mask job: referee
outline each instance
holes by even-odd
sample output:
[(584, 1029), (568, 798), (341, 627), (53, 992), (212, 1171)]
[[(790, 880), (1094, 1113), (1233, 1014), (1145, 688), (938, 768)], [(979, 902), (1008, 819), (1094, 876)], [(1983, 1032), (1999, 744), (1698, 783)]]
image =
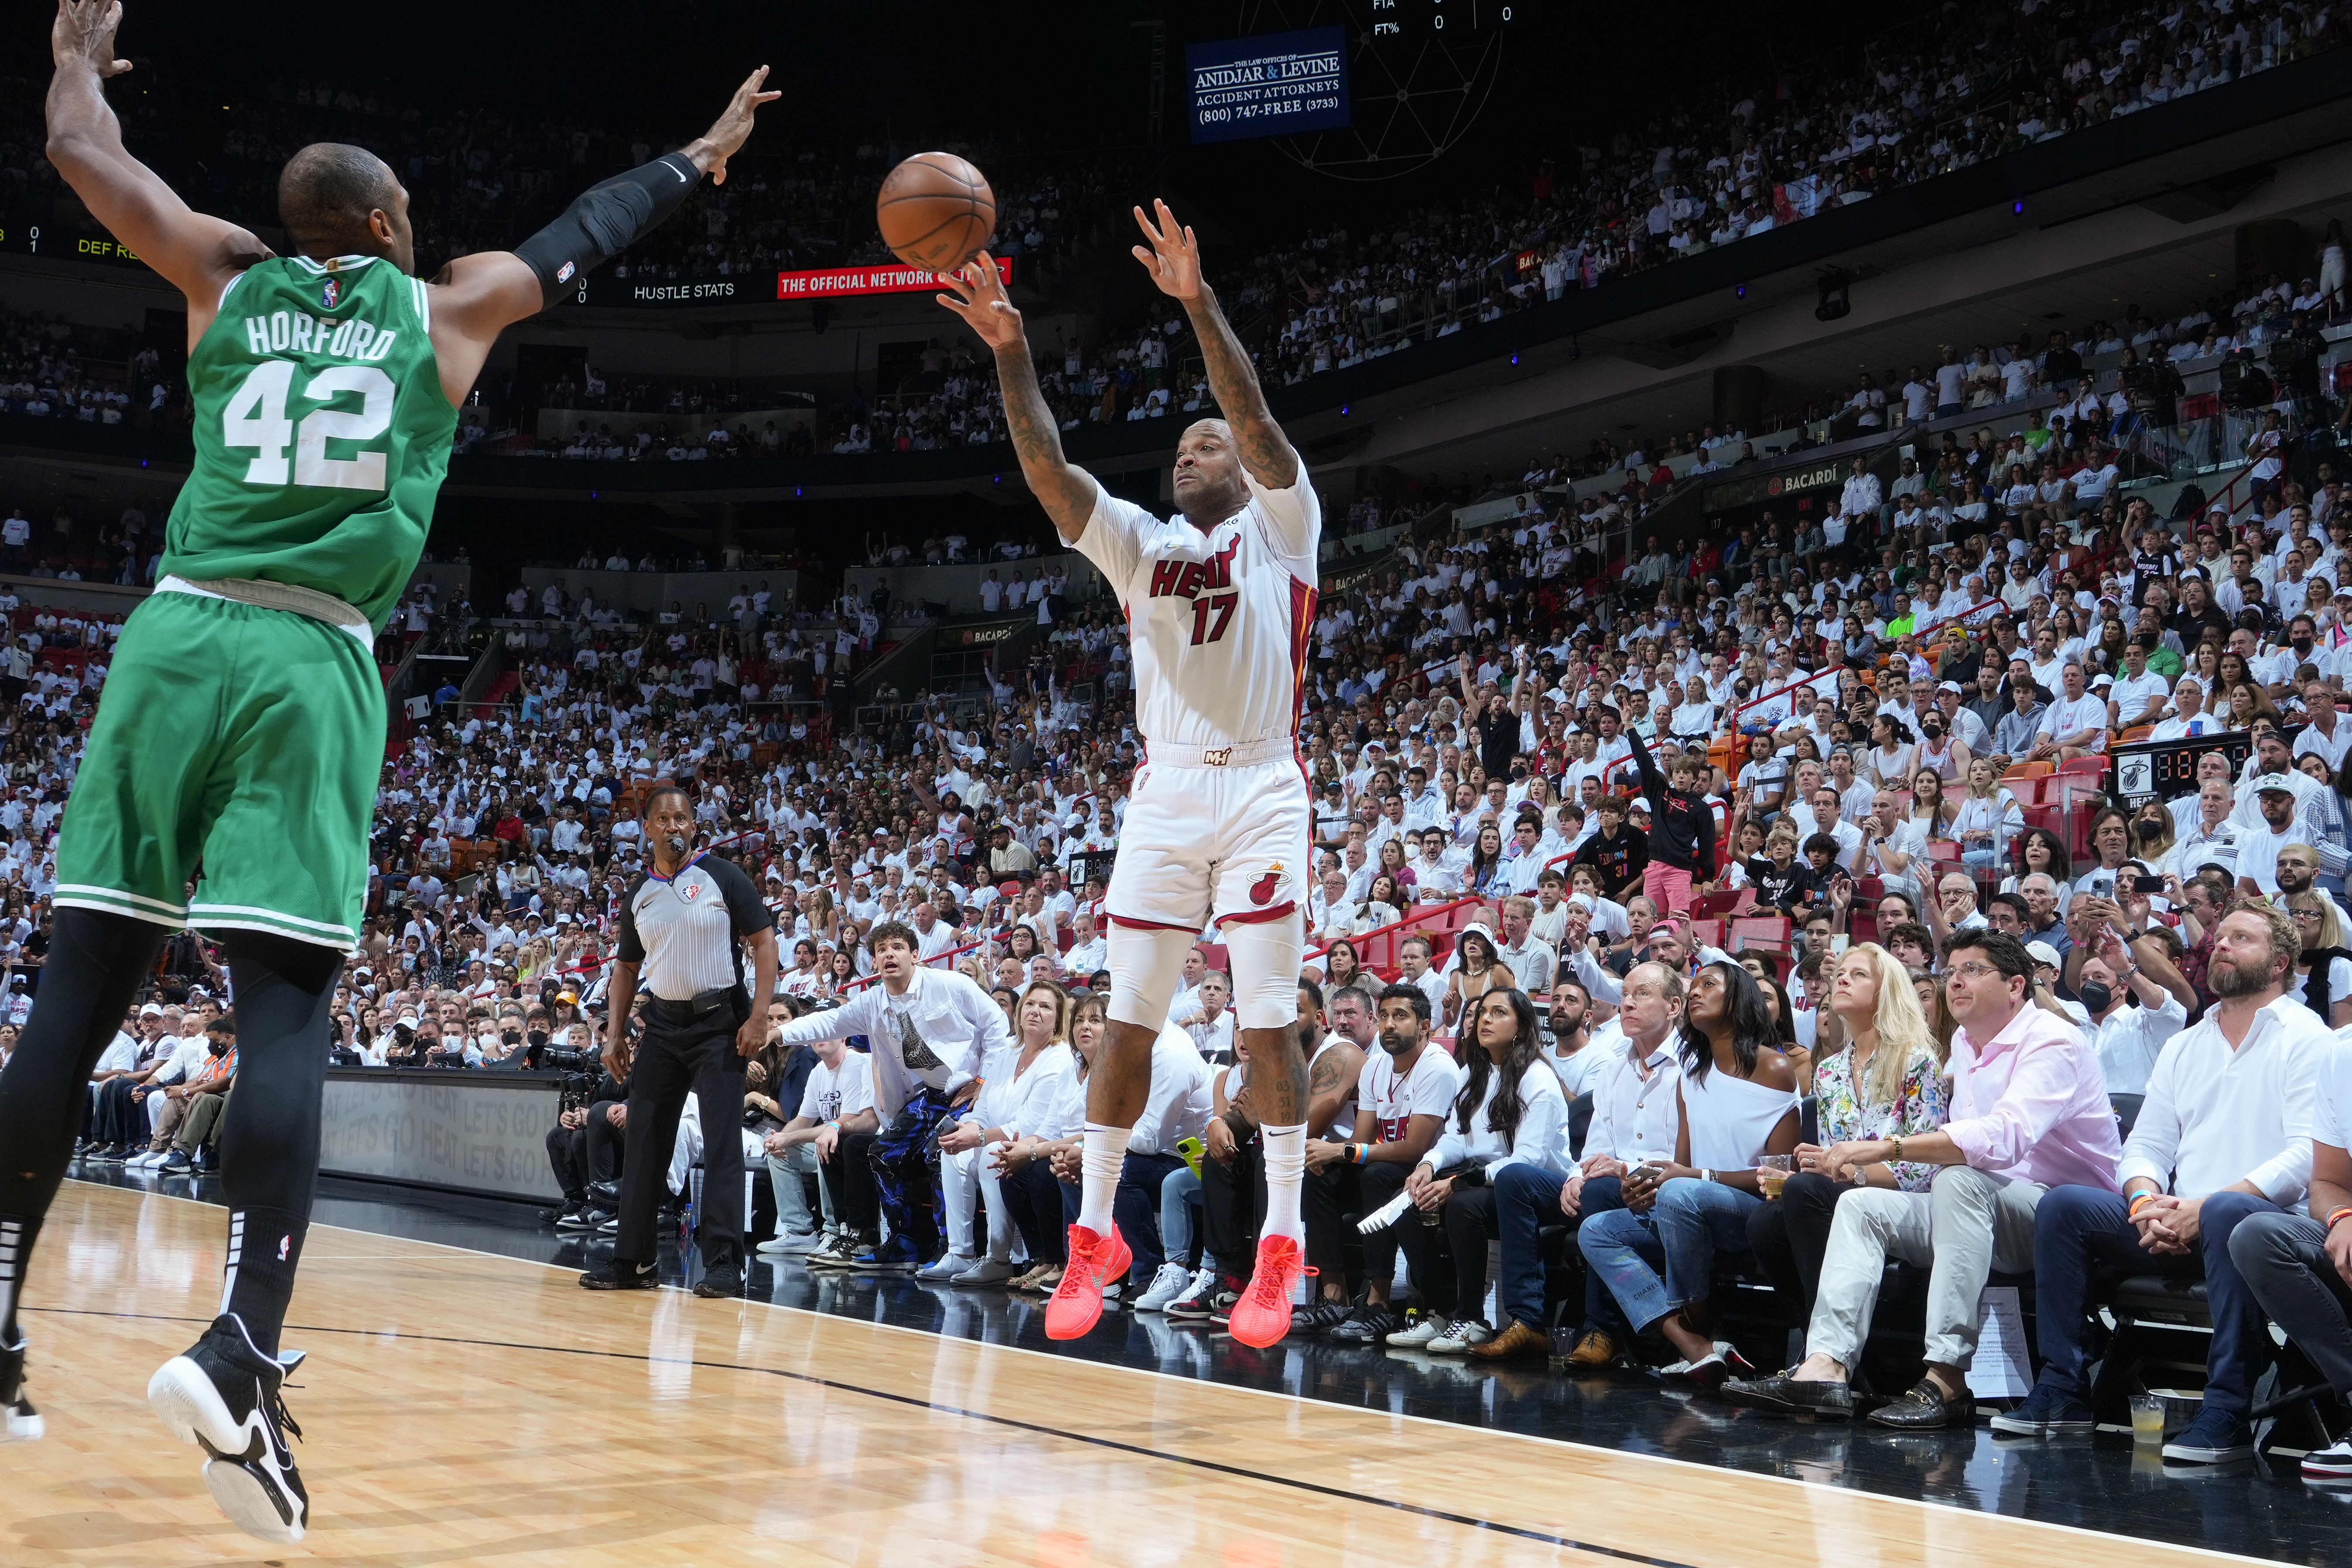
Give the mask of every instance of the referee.
[[(758, 1054), (767, 1037), (764, 1003), (774, 994), (779, 965), (773, 918), (749, 877), (725, 859), (691, 855), (696, 827), (691, 801), (683, 787), (665, 782), (646, 801), (645, 826), (653, 866), (628, 889), (620, 915), (616, 954), (607, 997), (606, 1068), (629, 1087), (617, 1237), (611, 1262), (582, 1275), (579, 1283), (591, 1290), (656, 1289), (656, 1188), (667, 1170), (686, 1095), (698, 1095), (703, 1123), (706, 1177), (698, 1218), (704, 1274), (693, 1289), (702, 1297), (730, 1297), (741, 1294), (743, 1197), (739, 1152), (745, 1089), (744, 1059)], [(643, 971), (645, 1025), (634, 1064), (625, 1026)], [(749, 946), (756, 978), (746, 989), (741, 950)]]

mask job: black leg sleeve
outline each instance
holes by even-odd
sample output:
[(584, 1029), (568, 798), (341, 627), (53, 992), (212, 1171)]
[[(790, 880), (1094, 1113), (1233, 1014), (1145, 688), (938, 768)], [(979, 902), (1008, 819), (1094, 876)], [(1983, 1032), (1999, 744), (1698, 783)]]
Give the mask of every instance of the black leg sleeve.
[(328, 1016), (341, 965), (339, 951), (262, 932), (238, 931), (225, 942), (235, 995), (238, 1069), (218, 1136), (222, 1182), (230, 1210), (230, 1243), (222, 1310), (238, 1315), (257, 1349), (274, 1354), (289, 1304), (312, 1205), (320, 1154), (321, 1106), (330, 1038)]
[(89, 1079), (168, 932), (160, 924), (68, 906), (56, 910), (50, 950), (39, 994), (17, 1048), (0, 1073), (0, 1239), (5, 1239), (5, 1256), (0, 1256), (0, 1342), (18, 1342), (15, 1304), (34, 1240), (64, 1176), (89, 1092)]

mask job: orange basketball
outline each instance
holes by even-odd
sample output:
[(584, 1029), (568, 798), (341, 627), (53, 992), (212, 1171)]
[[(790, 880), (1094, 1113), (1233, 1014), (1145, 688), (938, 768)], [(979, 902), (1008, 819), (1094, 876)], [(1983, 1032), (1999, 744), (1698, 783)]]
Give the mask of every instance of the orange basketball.
[(903, 261), (940, 273), (958, 269), (990, 239), (995, 225), (996, 203), (985, 177), (969, 162), (948, 153), (928, 152), (910, 156), (897, 165), (884, 180), (877, 195), (877, 218), (885, 245)]

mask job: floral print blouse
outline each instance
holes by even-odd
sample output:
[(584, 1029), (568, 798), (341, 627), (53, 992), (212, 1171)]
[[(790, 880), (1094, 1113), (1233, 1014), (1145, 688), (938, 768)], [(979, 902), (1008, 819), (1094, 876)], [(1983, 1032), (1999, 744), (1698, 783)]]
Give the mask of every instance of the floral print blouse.
[[(1906, 1067), (1901, 1095), (1894, 1105), (1865, 1105), (1853, 1079), (1853, 1058), (1851, 1047), (1837, 1051), (1816, 1067), (1814, 1079), (1819, 1141), (1824, 1147), (1841, 1142), (1917, 1136), (1938, 1130), (1948, 1119), (1948, 1086), (1929, 1051), (1916, 1051)], [(1886, 1163), (1903, 1192), (1927, 1192), (1937, 1166), (1906, 1161)]]

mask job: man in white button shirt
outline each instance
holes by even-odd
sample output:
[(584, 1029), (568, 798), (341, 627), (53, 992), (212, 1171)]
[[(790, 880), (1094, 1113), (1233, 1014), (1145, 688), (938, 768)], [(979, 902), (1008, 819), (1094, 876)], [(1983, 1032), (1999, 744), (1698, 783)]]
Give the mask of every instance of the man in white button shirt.
[(1994, 1419), (1995, 1431), (2037, 1436), (2091, 1431), (2084, 1340), (2093, 1274), (2105, 1265), (2204, 1281), (2213, 1324), (2202, 1407), (2188, 1429), (2163, 1447), (2167, 1460), (2216, 1465), (2251, 1457), (2253, 1442), (2246, 1411), (2269, 1349), (2264, 1316), (2231, 1255), (2231, 1234), (2250, 1215), (2284, 1214), (2304, 1196), (2312, 1170), (2314, 1107), (2336, 1047), (2326, 1025), (2294, 994), (2300, 942), (2288, 918), (2273, 909), (2240, 909), (2223, 919), (2207, 972), (2219, 1002), (2201, 1022), (2172, 1039), (2158, 1060), (2119, 1168), (2123, 1192), (2064, 1184), (2046, 1192), (2034, 1215), (2037, 1320), (2043, 1366), (2033, 1393), (2016, 1412)]
[(1520, 990), (1534, 997), (1548, 994), (1558, 962), (1554, 950), (1530, 934), (1530, 926), (1535, 910), (1534, 900), (1516, 894), (1502, 900), (1502, 926), (1505, 942), (1498, 949), (1498, 954), (1514, 974)]
[(2320, 756), (2333, 773), (2341, 768), (2347, 750), (2352, 750), (2352, 721), (2346, 721), (2338, 715), (2335, 693), (2324, 680), (2313, 680), (2305, 687), (2304, 694), (2310, 721), (2298, 734), (2293, 752), (2296, 759), (2307, 753)]
[(1233, 1059), (1234, 1016), (1228, 1006), (1231, 992), (1230, 982), (1222, 971), (1209, 969), (1195, 989), (1196, 1006), (1177, 1023), (1191, 1038), (1203, 1059), (1213, 1065), (1226, 1065)]
[[(1591, 1076), (1592, 1110), (1579, 1164), (1566, 1173), (1528, 1161), (1505, 1168), (1494, 1181), (1496, 1220), (1503, 1254), (1496, 1288), (1506, 1329), (1495, 1346), (1527, 1341), (1511, 1325), (1533, 1333), (1544, 1324), (1543, 1265), (1538, 1238), (1540, 1228), (1564, 1215), (1575, 1225), (1591, 1214), (1625, 1207), (1621, 1179), (1643, 1158), (1670, 1152), (1679, 1130), (1675, 1041), (1685, 991), (1681, 975), (1664, 963), (1636, 964), (1624, 979), (1620, 1015), (1625, 1050), (1602, 1061)], [(1570, 1363), (1587, 1370), (1608, 1366), (1632, 1343), (1632, 1332), (1600, 1272), (1588, 1270), (1584, 1310)], [(1491, 1360), (1486, 1345), (1471, 1352)]]
[[(2165, 1044), (2188, 1026), (2184, 1004), (2147, 975), (2112, 927), (2102, 927), (2095, 952), (2083, 958), (2075, 988), (2090, 1016), (2084, 1033), (2099, 1059), (2109, 1094), (2144, 1094)], [(2140, 1005), (2127, 1005), (2135, 997)]]

